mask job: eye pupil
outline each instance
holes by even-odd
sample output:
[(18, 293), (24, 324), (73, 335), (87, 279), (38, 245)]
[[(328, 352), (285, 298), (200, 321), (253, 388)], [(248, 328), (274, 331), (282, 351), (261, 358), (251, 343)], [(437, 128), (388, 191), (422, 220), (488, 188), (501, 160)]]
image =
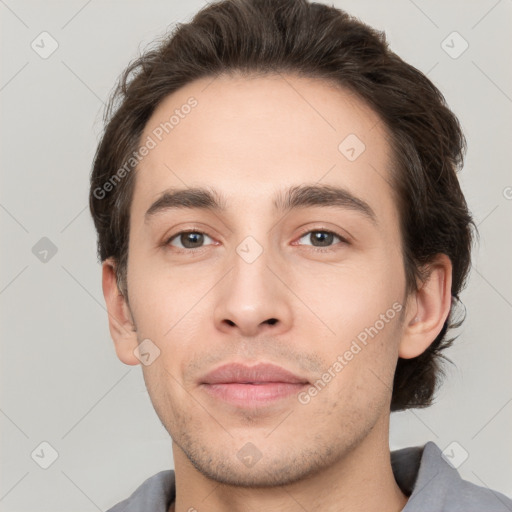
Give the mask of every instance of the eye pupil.
[(317, 231), (312, 233), (312, 235), (317, 242), (320, 242), (321, 246), (328, 246), (332, 244), (334, 235), (331, 233), (321, 231)]
[(203, 234), (195, 232), (188, 232), (190, 233), (185, 233), (181, 234), (181, 240), (180, 240), (184, 247), (189, 248), (193, 248), (198, 245), (202, 243), (204, 238)]

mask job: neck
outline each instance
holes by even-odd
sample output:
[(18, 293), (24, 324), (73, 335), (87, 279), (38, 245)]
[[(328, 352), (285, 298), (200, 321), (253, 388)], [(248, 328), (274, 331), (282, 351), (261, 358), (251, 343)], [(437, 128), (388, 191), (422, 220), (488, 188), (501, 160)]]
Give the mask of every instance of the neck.
[(306, 510), (321, 510), (325, 512), (357, 512), (361, 511), (398, 512), (404, 508), (407, 498), (397, 485), (391, 467), (389, 445), (389, 415), (379, 421), (369, 435), (331, 466), (326, 467), (321, 471), (286, 486), (262, 488), (235, 487), (219, 483), (208, 478), (195, 469), (180, 448), (173, 442), (176, 482), (176, 502), (170, 507), (169, 512), (182, 512), (206, 509), (211, 512), (239, 512), (249, 510), (258, 510), (288, 512), (302, 512)]

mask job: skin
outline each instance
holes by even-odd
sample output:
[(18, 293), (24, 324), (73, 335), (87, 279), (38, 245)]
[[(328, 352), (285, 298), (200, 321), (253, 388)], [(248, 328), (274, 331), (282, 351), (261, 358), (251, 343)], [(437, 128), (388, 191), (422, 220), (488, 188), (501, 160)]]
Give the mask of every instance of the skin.
[[(393, 376), (398, 356), (408, 358), (421, 354), (438, 335), (450, 310), (451, 264), (447, 256), (439, 254), (430, 267), (430, 278), (415, 292), (406, 297), (398, 214), (390, 182), (390, 152), (385, 129), (376, 114), (352, 94), (319, 80), (289, 75), (270, 75), (263, 77), (224, 76), (195, 81), (164, 99), (148, 122), (141, 141), (193, 95), (199, 103), (143, 160), (138, 167), (131, 211), (127, 302), (116, 286), (113, 260), (103, 262), (103, 290), (109, 314), (110, 330), (119, 359), (127, 365), (140, 364), (133, 352), (141, 341), (148, 338), (162, 351), (152, 364), (142, 366), (145, 382), (156, 412), (172, 439), (178, 497), (169, 510), (245, 511), (249, 510), (400, 511), (408, 501), (394, 480), (389, 457), (389, 417)], [(236, 407), (211, 397), (197, 384), (201, 376), (225, 362), (272, 362), (314, 383), (351, 345), (356, 336), (379, 319), (396, 302), (404, 307), (308, 404), (301, 404), (295, 395), (264, 407)], [(305, 183), (341, 186), (368, 203), (375, 212), (377, 225), (352, 209), (317, 206), (276, 214), (271, 199), (276, 191)], [(166, 188), (203, 186), (213, 187), (227, 198), (227, 210), (223, 213), (186, 209), (168, 210), (145, 222), (145, 212)], [(365, 143), (366, 150), (352, 163), (337, 148), (347, 134), (354, 134)], [(184, 228), (206, 234), (202, 249), (186, 249), (180, 236), (165, 244), (170, 237)], [(246, 237), (252, 235), (264, 252), (249, 264), (235, 250)], [(327, 230), (340, 234), (348, 243), (333, 237), (329, 252), (323, 252), (310, 232)], [(246, 467), (236, 455), (249, 442), (262, 456), (252, 467)]]

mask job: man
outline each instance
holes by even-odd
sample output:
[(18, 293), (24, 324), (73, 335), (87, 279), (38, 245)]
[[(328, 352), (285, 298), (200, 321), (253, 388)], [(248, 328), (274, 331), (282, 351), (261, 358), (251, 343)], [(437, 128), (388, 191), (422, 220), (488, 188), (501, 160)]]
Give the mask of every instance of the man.
[(398, 511), (512, 511), (512, 502), (503, 495), (462, 480), (434, 443), (389, 454), (389, 412), (431, 405), (438, 378), (440, 352), (452, 343), (446, 336), (452, 324), (452, 313), (469, 269), (473, 224), (455, 173), (462, 163), (464, 138), (456, 119), (431, 81), (388, 49), (383, 36), (340, 10), (300, 0), (228, 0), (208, 6), (126, 70), (110, 103), (110, 117), (96, 155), (91, 180), (90, 208), (96, 225), (110, 329), (119, 359), (126, 364), (140, 364), (154, 408), (171, 437), (175, 469), (154, 475), (111, 511)]

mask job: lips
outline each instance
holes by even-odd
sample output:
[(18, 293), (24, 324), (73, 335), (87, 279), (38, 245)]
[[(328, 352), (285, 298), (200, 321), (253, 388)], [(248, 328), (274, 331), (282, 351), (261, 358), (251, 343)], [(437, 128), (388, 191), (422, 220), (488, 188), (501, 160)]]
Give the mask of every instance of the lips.
[(271, 383), (306, 384), (308, 383), (307, 379), (298, 376), (281, 367), (274, 365), (261, 363), (254, 366), (248, 366), (236, 363), (224, 365), (209, 373), (201, 379), (201, 384), (228, 384), (232, 383), (245, 384), (254, 384), (252, 385)]
[(211, 398), (238, 408), (259, 408), (277, 403), (298, 393), (309, 384), (307, 380), (279, 366), (261, 363), (254, 366), (247, 366), (242, 364), (232, 363), (220, 367), (209, 373), (200, 380), (199, 385)]

